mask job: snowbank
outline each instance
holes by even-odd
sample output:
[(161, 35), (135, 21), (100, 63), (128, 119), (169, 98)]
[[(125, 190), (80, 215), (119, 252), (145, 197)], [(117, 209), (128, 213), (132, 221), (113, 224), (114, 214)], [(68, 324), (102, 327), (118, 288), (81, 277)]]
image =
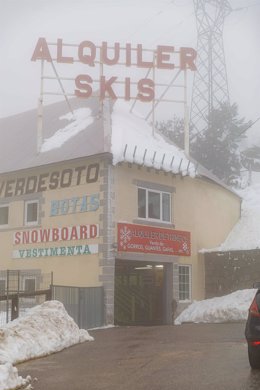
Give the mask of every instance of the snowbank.
[(31, 388), (29, 384), (31, 380), (31, 377), (29, 376), (26, 378), (22, 378), (22, 377), (18, 375), (18, 372), (16, 368), (10, 363), (1, 363), (0, 366), (0, 389), (2, 390), (15, 389), (28, 386), (27, 388), (29, 389)]
[(186, 309), (175, 319), (175, 325), (179, 325), (186, 322), (203, 323), (216, 323), (238, 321), (247, 319), (248, 311), (249, 307), (257, 290), (253, 289), (246, 289), (244, 290), (239, 290), (228, 295), (223, 296), (204, 300), (200, 301), (195, 301)]
[(260, 184), (256, 183), (243, 190), (239, 190), (239, 194), (242, 198), (241, 217), (230, 233), (227, 238), (219, 247), (208, 249), (203, 249), (199, 252), (203, 253), (219, 251), (249, 250), (256, 249), (260, 248), (260, 237), (259, 233), (260, 225)]
[(61, 302), (56, 301), (48, 301), (29, 310), (20, 318), (9, 323), (0, 329), (0, 390), (13, 389), (26, 384), (30, 383), (30, 377), (24, 378), (18, 376), (17, 370), (13, 364), (34, 358), (47, 355), (61, 350), (75, 344), (93, 340), (86, 330), (80, 330), (72, 318), (70, 317)]

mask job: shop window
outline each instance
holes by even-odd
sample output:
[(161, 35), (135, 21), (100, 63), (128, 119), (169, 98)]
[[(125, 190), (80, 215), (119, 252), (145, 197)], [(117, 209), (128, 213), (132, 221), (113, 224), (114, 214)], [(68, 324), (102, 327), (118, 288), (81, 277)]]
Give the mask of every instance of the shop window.
[(36, 286), (36, 282), (35, 278), (25, 278), (24, 281), (24, 291), (28, 293), (32, 293), (35, 292)]
[(191, 265), (179, 265), (179, 301), (190, 301), (191, 299)]
[(39, 202), (34, 200), (35, 201), (27, 201), (25, 204), (25, 225), (36, 225), (40, 222), (38, 222), (39, 216)]
[(166, 192), (157, 191), (144, 188), (138, 188), (138, 217), (141, 218), (159, 221), (164, 222), (171, 222), (171, 194)]
[(5, 205), (1, 205), (0, 208), (0, 226), (3, 226), (8, 225), (9, 215), (9, 206)]
[[(33, 295), (36, 290), (36, 279), (33, 277), (25, 277), (23, 280), (23, 285), (24, 291), (25, 293), (29, 293)], [(26, 302), (26, 304), (35, 304), (36, 300), (36, 297), (34, 296), (30, 296), (32, 297), (27, 297), (23, 298)]]
[(6, 280), (4, 279), (0, 279), (0, 295), (5, 295), (6, 291)]

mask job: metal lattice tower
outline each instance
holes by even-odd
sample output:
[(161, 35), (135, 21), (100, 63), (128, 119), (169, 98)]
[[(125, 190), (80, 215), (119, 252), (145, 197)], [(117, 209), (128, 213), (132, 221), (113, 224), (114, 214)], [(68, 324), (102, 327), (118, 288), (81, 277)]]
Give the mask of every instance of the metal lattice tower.
[(197, 23), (198, 40), (197, 49), (198, 54), (197, 61), (197, 71), (195, 72), (192, 96), (190, 121), (191, 127), (191, 142), (197, 134), (206, 130), (209, 124), (208, 122), (209, 114), (212, 110), (218, 108), (222, 102), (229, 102), (229, 95), (225, 59), (223, 41), (223, 30), (225, 17), (231, 12), (231, 8), (229, 4), (228, 0), (193, 0), (194, 4), (195, 12)]

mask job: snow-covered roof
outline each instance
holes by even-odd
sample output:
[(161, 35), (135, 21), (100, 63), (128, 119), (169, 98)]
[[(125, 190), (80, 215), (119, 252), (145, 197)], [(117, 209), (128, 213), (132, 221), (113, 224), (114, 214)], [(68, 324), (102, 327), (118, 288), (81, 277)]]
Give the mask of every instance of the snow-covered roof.
[(192, 177), (198, 176), (205, 177), (230, 191), (233, 191), (206, 169), (191, 158), (186, 156), (184, 152), (171, 142), (160, 134), (136, 111), (131, 111), (131, 106), (128, 102), (106, 100), (101, 104), (96, 96), (86, 100), (74, 98), (69, 101), (73, 111), (71, 113), (66, 102), (55, 103), (44, 107), (43, 116), (42, 147), (37, 153), (37, 110), (32, 110), (10, 117), (0, 119), (0, 131), (2, 142), (0, 142), (0, 173), (14, 172), (23, 169), (31, 168), (58, 162), (68, 161), (73, 159), (108, 153), (112, 156), (114, 165), (123, 162), (128, 162), (165, 171)]
[(130, 112), (131, 105), (121, 101), (117, 101), (113, 108), (112, 117), (112, 127), (111, 150), (113, 157), (113, 161), (114, 165), (123, 161), (163, 170), (169, 172), (178, 173), (195, 177), (195, 165), (185, 155), (185, 153), (173, 144), (163, 138), (164, 137), (153, 129), (151, 124), (148, 124), (142, 116), (136, 112)]
[(57, 103), (44, 107), (43, 122), (43, 140), (40, 152), (37, 154), (37, 110), (30, 111), (7, 118), (0, 119), (0, 133), (3, 140), (0, 144), (0, 173), (4, 173), (71, 159), (90, 156), (103, 153), (112, 153), (114, 164), (124, 161), (135, 163), (150, 167), (184, 175), (195, 176), (195, 165), (188, 160), (184, 153), (157, 133), (153, 133), (152, 127), (139, 115), (135, 112), (130, 112), (131, 105), (118, 101), (114, 103), (107, 101), (103, 104), (103, 111), (97, 96), (87, 100), (71, 99), (71, 104), (74, 113), (69, 112), (66, 102)]
[(205, 253), (210, 252), (219, 252), (234, 251), (247, 250), (260, 249), (260, 184), (257, 183), (250, 186), (245, 189), (240, 191), (240, 194), (243, 199), (242, 204), (241, 214), (241, 218), (234, 227), (226, 239), (219, 247), (208, 249), (204, 249), (199, 252)]
[(68, 106), (65, 101), (60, 102), (45, 106), (43, 110), (43, 143), (40, 153), (37, 152), (37, 110), (32, 110), (24, 112), (20, 114), (0, 119), (0, 134), (1, 138), (0, 147), (0, 173), (5, 173), (49, 164), (103, 153), (107, 151), (104, 140), (103, 121), (99, 108), (98, 99), (94, 97), (88, 100), (75, 99), (71, 99), (70, 104), (73, 110), (74, 116), (70, 112)]

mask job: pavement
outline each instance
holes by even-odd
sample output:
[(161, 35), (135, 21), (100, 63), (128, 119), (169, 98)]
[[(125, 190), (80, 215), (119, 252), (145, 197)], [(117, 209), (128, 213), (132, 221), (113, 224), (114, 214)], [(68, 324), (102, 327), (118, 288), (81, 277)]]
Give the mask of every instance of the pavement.
[(17, 366), (19, 374), (23, 376), (30, 375), (38, 380), (33, 381), (33, 389), (38, 390), (160, 390), (234, 390), (260, 390), (260, 372), (251, 370), (248, 363), (246, 343), (244, 337), (244, 323), (231, 323), (229, 324), (185, 324), (180, 326), (120, 327), (88, 331), (96, 340), (77, 345), (47, 357), (26, 362)]

